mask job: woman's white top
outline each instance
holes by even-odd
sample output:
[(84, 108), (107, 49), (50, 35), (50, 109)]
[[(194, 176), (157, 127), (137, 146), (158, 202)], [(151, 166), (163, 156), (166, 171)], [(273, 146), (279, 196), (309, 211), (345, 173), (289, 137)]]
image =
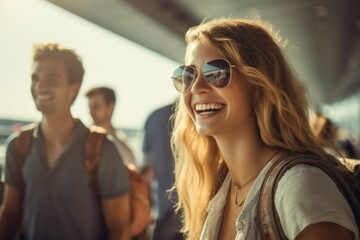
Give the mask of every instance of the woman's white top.
[[(354, 239), (359, 240), (359, 232), (352, 211), (346, 200), (338, 189), (333, 181), (320, 169), (312, 166), (299, 164), (288, 170), (280, 180), (275, 196), (275, 204), (284, 232), (289, 240), (293, 240), (304, 229), (309, 225), (320, 222), (329, 222), (338, 224), (348, 229), (354, 233)], [(244, 240), (242, 239), (254, 240), (261, 239), (260, 230), (257, 223), (257, 210), (260, 188), (266, 174), (273, 162), (269, 162), (259, 174), (249, 192), (244, 204), (243, 209), (234, 225), (237, 231), (236, 240)], [(228, 174), (223, 184), (215, 196), (210, 202), (207, 209), (208, 214), (201, 235), (200, 240), (217, 240), (219, 233), (227, 195), (230, 184), (230, 174)]]

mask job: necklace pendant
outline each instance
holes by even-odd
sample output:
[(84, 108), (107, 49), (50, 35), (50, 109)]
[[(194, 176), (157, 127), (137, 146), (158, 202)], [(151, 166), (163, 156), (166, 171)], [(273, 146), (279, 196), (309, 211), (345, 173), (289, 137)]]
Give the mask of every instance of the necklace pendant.
[(238, 190), (237, 188), (235, 195), (235, 205), (238, 205), (236, 206), (240, 207), (244, 204), (246, 197), (243, 201), (239, 202), (238, 201)]

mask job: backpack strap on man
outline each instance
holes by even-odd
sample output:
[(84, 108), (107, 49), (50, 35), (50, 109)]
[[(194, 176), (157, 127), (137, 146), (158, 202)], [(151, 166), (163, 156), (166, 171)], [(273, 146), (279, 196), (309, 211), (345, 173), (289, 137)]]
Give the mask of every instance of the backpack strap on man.
[(84, 163), (86, 171), (90, 174), (90, 186), (98, 199), (100, 196), (98, 178), (98, 167), (100, 162), (102, 145), (104, 140), (106, 137), (106, 130), (100, 127), (95, 126), (91, 126), (89, 130), (86, 143), (85, 146), (85, 158)]
[[(17, 165), (20, 172), (23, 166), (24, 166), (25, 160), (27, 157), (31, 149), (33, 138), (34, 129), (35, 129), (37, 125), (36, 123), (32, 123), (27, 125), (26, 125), (20, 129), (19, 135), (14, 139), (14, 145), (15, 161), (17, 161)], [(25, 183), (22, 174), (21, 173), (21, 177), (23, 184), (25, 187)]]
[(278, 239), (287, 239), (284, 232), (278, 215), (276, 211), (275, 202), (275, 195), (279, 181), (286, 171), (298, 164), (305, 164), (320, 168), (323, 171), (332, 179), (347, 200), (352, 210), (358, 227), (360, 226), (360, 206), (359, 202), (356, 198), (353, 191), (342, 175), (331, 166), (330, 167), (328, 162), (313, 154), (287, 152), (287, 153), (274, 162), (266, 175), (260, 190), (259, 203), (258, 209), (259, 223), (263, 239), (271, 240)]
[(23, 162), (25, 161), (25, 159), (29, 153), (30, 151), (33, 138), (33, 134), (34, 130), (37, 125), (38, 124), (32, 123), (21, 128), (21, 129), (18, 136), (14, 139), (15, 152), (18, 158)]
[[(151, 201), (150, 188), (146, 182), (145, 182), (132, 164), (127, 165), (129, 177), (129, 181), (131, 192), (130, 191), (131, 215), (131, 230), (132, 236), (136, 236), (144, 232), (151, 223), (152, 222), (151, 209)], [(100, 203), (100, 192), (98, 178), (98, 167), (100, 162), (102, 145), (106, 136), (106, 130), (100, 127), (93, 126), (89, 130), (85, 147), (85, 167), (90, 176), (90, 186)]]

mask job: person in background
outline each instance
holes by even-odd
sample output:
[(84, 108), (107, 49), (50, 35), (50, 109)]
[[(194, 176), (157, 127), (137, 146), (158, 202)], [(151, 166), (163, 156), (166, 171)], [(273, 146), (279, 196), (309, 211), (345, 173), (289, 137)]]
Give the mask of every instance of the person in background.
[(127, 165), (131, 164), (136, 166), (135, 156), (127, 141), (125, 133), (118, 129), (115, 129), (112, 124), (112, 118), (116, 102), (116, 96), (114, 90), (110, 88), (106, 87), (95, 87), (88, 89), (85, 93), (85, 95), (88, 99), (88, 103), (90, 111), (91, 116), (95, 125), (106, 129), (107, 133), (112, 137), (115, 144), (119, 152), (123, 158), (124, 164)]
[(337, 133), (338, 129), (336, 125), (327, 117), (322, 114), (318, 111), (316, 111), (310, 119), (310, 125), (316, 137), (320, 138), (320, 139), (328, 144), (329, 145), (324, 147), (325, 151), (330, 154), (337, 157), (340, 157), (340, 152), (335, 148), (337, 140)]
[(354, 146), (350, 140), (345, 136), (341, 136), (341, 130), (343, 129), (337, 127), (329, 118), (317, 111), (310, 119), (310, 124), (313, 130), (315, 135), (324, 141), (335, 147), (336, 148), (325, 147), (325, 150), (329, 153), (337, 157), (342, 157), (346, 158), (353, 159), (357, 158), (356, 153)]
[(345, 139), (337, 142), (337, 147), (338, 147), (340, 152), (343, 157), (351, 159), (356, 159), (359, 157), (356, 154), (355, 148), (351, 141), (349, 139)]
[(316, 136), (322, 139), (322, 140), (331, 144), (334, 144), (336, 140), (337, 130), (337, 126), (327, 117), (322, 114), (318, 111), (316, 111), (310, 119), (310, 125)]
[[(315, 136), (309, 124), (308, 111), (309, 107), (303, 85), (289, 65), (283, 53), (276, 34), (271, 31), (271, 27), (259, 21), (241, 19), (221, 18), (204, 22), (189, 29), (185, 36), (186, 42), (185, 65), (176, 68), (172, 76), (174, 87), (181, 95), (176, 108), (172, 143), (175, 160), (175, 185), (179, 198), (177, 210), (183, 212), (183, 231), (187, 239), (193, 240), (226, 239), (262, 239), (261, 226), (257, 220), (265, 216), (258, 216), (258, 209), (260, 189), (266, 174), (275, 161), (284, 157), (301, 155), (313, 160), (322, 159), (336, 171), (340, 169), (350, 177), (350, 172), (334, 157), (325, 152), (324, 147), (325, 143)], [(277, 212), (280, 227), (288, 239), (305, 240), (315, 239), (320, 240), (359, 240), (359, 231), (352, 211), (347, 201), (329, 176), (317, 167), (299, 164), (288, 170), (279, 181), (272, 204)], [(270, 232), (265, 239), (274, 239)], [(350, 182), (355, 184), (355, 178)]]
[(76, 239), (98, 240), (109, 239), (130, 240), (130, 210), (128, 173), (116, 148), (112, 142), (106, 138), (102, 146), (101, 159), (98, 168), (98, 182), (99, 192), (95, 194), (89, 183), (90, 174), (85, 168), (84, 160), (85, 148), (89, 131), (81, 121), (73, 117), (71, 113), (71, 107), (77, 96), (83, 80), (84, 70), (81, 60), (74, 50), (66, 48), (56, 43), (34, 44), (31, 80), (31, 92), (36, 108), (42, 115), (42, 119), (34, 130), (33, 138), (30, 151), (21, 169), (18, 164), (15, 149), (15, 143), (18, 133), (10, 136), (6, 145), (6, 162), (5, 193), (0, 215), (0, 239), (15, 239), (21, 228), (23, 237), (28, 240), (49, 239), (53, 240)]
[(155, 180), (156, 184), (155, 204), (157, 209), (157, 216), (153, 236), (154, 240), (160, 239), (173, 240), (182, 240), (183, 236), (180, 232), (181, 224), (178, 216), (175, 215), (174, 206), (177, 201), (176, 193), (168, 193), (174, 183), (174, 161), (170, 145), (170, 138), (173, 127), (171, 116), (173, 112), (174, 104), (172, 103), (155, 110), (149, 115), (145, 123), (144, 130), (143, 148), (144, 162), (143, 173), (146, 179)]

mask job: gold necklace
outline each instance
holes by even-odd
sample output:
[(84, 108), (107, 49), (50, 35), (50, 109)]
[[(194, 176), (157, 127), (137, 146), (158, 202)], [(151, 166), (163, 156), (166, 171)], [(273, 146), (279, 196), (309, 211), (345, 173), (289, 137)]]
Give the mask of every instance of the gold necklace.
[[(255, 176), (250, 179), (244, 184), (241, 187), (239, 183), (234, 182), (234, 186), (236, 190), (235, 195), (235, 205), (238, 205), (236, 206), (241, 207), (244, 203), (246, 199), (246, 197), (240, 202), (238, 202), (238, 193), (240, 189), (241, 189), (256, 179), (256, 177), (260, 174), (261, 170), (260, 172), (255, 175)], [(268, 162), (272, 160), (273, 157), (275, 157), (275, 155), (281, 151), (277, 151), (269, 158)]]
[(235, 204), (239, 207), (241, 207), (244, 203), (246, 199), (246, 197), (240, 202), (238, 202), (238, 193), (240, 189), (241, 189), (253, 181), (258, 175), (258, 174), (252, 178), (245, 183), (245, 184), (241, 186), (237, 183), (234, 183), (234, 186), (236, 190), (235, 195)]

